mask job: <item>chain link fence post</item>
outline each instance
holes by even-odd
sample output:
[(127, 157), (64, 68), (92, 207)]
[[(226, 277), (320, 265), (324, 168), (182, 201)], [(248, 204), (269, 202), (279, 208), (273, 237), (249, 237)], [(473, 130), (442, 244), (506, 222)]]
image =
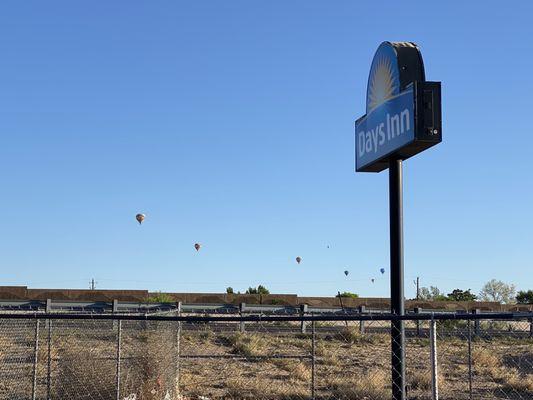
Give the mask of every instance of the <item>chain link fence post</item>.
[[(239, 314), (242, 319), (243, 315), (246, 305), (245, 303), (240, 303), (239, 310)], [(240, 332), (243, 333), (245, 332), (245, 322), (241, 320), (240, 323)]]
[[(175, 388), (176, 398), (180, 397), (180, 366), (181, 338), (182, 322), (178, 321), (177, 325), (176, 340), (176, 361), (175, 384)], [(181, 316), (182, 301), (177, 303), (177, 316)]]
[[(361, 319), (359, 322), (359, 330), (362, 335), (365, 333), (365, 324), (364, 320)], [(366, 312), (366, 308), (365, 305), (360, 305), (358, 310), (360, 315), (364, 314)]]
[(48, 328), (47, 347), (47, 400), (51, 400), (51, 357), (52, 335), (52, 321), (53, 320), (49, 319), (47, 320), (48, 324)]
[(312, 349), (311, 368), (311, 400), (315, 400), (315, 382), (316, 360), (316, 333), (315, 322), (313, 319), (312, 324), (312, 344), (311, 351)]
[(469, 400), (473, 400), (472, 378), (473, 380), (472, 367), (472, 328), (471, 330), (472, 321), (468, 319), (468, 362), (469, 384)]
[[(475, 320), (474, 321), (474, 337), (476, 337), (480, 335), (480, 321), (481, 320), (477, 319)], [(480, 314), (480, 309), (474, 309), (473, 311), (472, 309), (472, 314), (476, 315)]]
[(39, 341), (39, 319), (36, 319), (35, 326), (35, 336), (34, 349), (33, 366), (33, 370), (32, 393), (32, 400), (36, 400), (37, 382), (37, 365), (38, 361)]
[[(118, 300), (114, 299), (112, 302), (112, 313), (114, 314), (118, 313)], [(117, 324), (118, 322), (115, 318), (112, 322), (112, 328), (113, 330), (117, 329)]]
[(438, 400), (439, 396), (438, 389), (438, 373), (437, 350), (437, 341), (436, 322), (432, 316), (430, 323), (430, 341), (431, 363), (431, 371), (432, 393), (432, 400)]
[(117, 320), (117, 326), (116, 349), (116, 400), (120, 400), (120, 388), (121, 366), (121, 346), (122, 324), (122, 320)]
[(307, 304), (300, 304), (300, 316), (302, 317), (301, 324), (301, 333), (304, 334), (306, 333), (306, 323), (303, 318), (307, 312), (308, 308)]

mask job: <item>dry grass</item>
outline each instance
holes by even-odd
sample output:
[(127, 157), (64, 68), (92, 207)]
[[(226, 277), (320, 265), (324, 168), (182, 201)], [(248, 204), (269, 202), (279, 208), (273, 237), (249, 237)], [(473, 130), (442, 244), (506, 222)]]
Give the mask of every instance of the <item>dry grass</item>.
[(115, 390), (114, 373), (113, 365), (103, 365), (93, 358), (90, 351), (85, 350), (83, 351), (65, 351), (60, 353), (55, 370), (55, 375), (56, 379), (53, 380), (52, 393), (52, 398), (66, 399), (89, 400), (94, 399), (95, 394), (102, 398), (111, 398)]
[(202, 343), (206, 343), (212, 340), (215, 336), (211, 329), (205, 329), (198, 334), (196, 335), (196, 339)]
[(506, 388), (514, 390), (520, 392), (531, 393), (533, 396), (533, 374), (522, 375), (515, 372), (509, 372), (504, 378), (504, 384)]
[(489, 374), (494, 377), (498, 374), (501, 367), (501, 361), (499, 357), (492, 351), (484, 348), (480, 348), (473, 351), (473, 365), (479, 370)]
[(289, 373), (289, 379), (294, 381), (298, 381), (311, 382), (311, 370), (309, 366), (305, 362), (297, 360), (287, 359), (275, 359), (271, 362), (279, 368)]
[(254, 388), (250, 388), (248, 381), (241, 378), (231, 378), (226, 381), (226, 394), (227, 398), (236, 400), (239, 399), (253, 398), (256, 393), (260, 393), (266, 388), (261, 385), (262, 381), (257, 380), (254, 385)]
[(264, 398), (267, 394), (269, 398), (284, 400), (301, 400), (309, 397), (309, 388), (296, 385), (282, 385), (276, 384), (274, 385), (270, 382), (265, 380), (255, 379), (252, 380), (239, 377), (228, 379), (225, 384), (226, 390), (224, 398), (235, 400)]
[[(105, 336), (92, 336), (79, 337), (64, 334), (58, 337), (54, 337), (52, 350), (52, 398), (80, 400), (109, 399), (116, 397), (116, 336), (113, 334)], [(149, 329), (138, 332), (131, 332), (124, 328), (122, 337), (121, 366), (121, 394), (125, 397), (134, 394), (138, 400), (162, 400), (167, 392), (176, 383), (172, 381), (172, 373), (169, 369), (172, 365), (172, 356), (170, 352), (173, 342), (168, 340), (163, 330)], [(45, 370), (44, 362), (46, 355), (39, 356)], [(44, 346), (40, 349), (44, 352), (48, 350)]]
[(390, 392), (389, 377), (382, 369), (375, 369), (358, 376), (340, 377), (335, 378), (329, 381), (328, 386), (331, 391), (334, 398), (345, 400), (381, 400), (390, 399)]
[[(226, 358), (182, 358), (180, 362), (180, 392), (182, 400), (203, 397), (213, 399), (304, 399), (310, 397), (311, 361), (305, 358), (253, 358), (259, 356), (273, 356), (284, 355), (308, 357), (312, 354), (310, 335), (292, 334), (218, 332), (207, 330), (185, 330), (181, 337), (181, 355), (203, 356), (222, 355)], [(314, 351), (317, 357), (315, 378), (318, 398), (336, 398), (346, 400), (375, 400), (390, 399), (390, 343), (387, 335), (371, 333), (361, 335), (357, 326), (342, 331), (318, 335)], [(53, 337), (52, 358), (53, 398), (80, 400), (114, 398), (115, 380), (116, 331), (87, 331), (82, 327), (76, 330), (58, 329)], [(149, 325), (146, 329), (123, 329), (122, 346), (123, 363), (121, 385), (123, 398), (135, 392), (138, 400), (163, 400), (165, 391), (176, 387), (175, 364), (175, 330), (164, 331), (161, 326)], [(533, 378), (530, 360), (532, 342), (526, 339), (510, 341), (505, 339), (488, 342), (479, 339), (474, 344), (475, 397), (486, 398), (488, 393), (504, 393), (520, 398), (533, 398)], [(439, 384), (449, 398), (460, 398), (466, 388), (467, 368), (467, 342), (456, 338), (439, 338)], [(427, 398), (431, 388), (429, 369), (429, 344), (427, 339), (408, 338), (407, 347), (407, 378), (413, 398)], [(0, 335), (0, 360), (9, 368), (13, 354), (29, 354), (32, 350), (32, 338), (31, 331), (25, 338)], [(29, 380), (24, 378), (16, 387), (13, 381), (6, 383), (0, 369), (0, 398), (27, 398)], [(46, 332), (43, 328), (41, 345), (39, 351), (40, 381), (44, 383), (47, 356)], [(26, 377), (31, 369), (31, 359), (23, 361), (14, 360), (24, 365)], [(41, 393), (45, 389), (41, 382)]]
[(323, 365), (336, 366), (340, 364), (340, 360), (336, 353), (334, 348), (332, 348), (331, 343), (323, 342), (318, 342), (315, 347), (315, 354), (318, 359), (318, 363)]
[[(432, 389), (432, 383), (431, 374), (429, 370), (417, 369), (413, 371), (408, 375), (408, 381), (412, 389), (417, 390), (428, 391)], [(438, 376), (438, 386), (442, 389), (445, 384), (444, 376), (441, 372)]]
[(372, 344), (381, 343), (385, 342), (389, 340), (386, 335), (374, 334), (361, 334), (359, 327), (354, 326), (350, 326), (344, 328), (341, 332), (337, 333), (334, 337), (334, 339), (346, 342), (352, 344), (366, 344), (364, 343)]
[(490, 376), (495, 381), (502, 384), (504, 388), (520, 392), (533, 393), (533, 373), (522, 374), (518, 369), (504, 365), (501, 359), (492, 349), (480, 348), (475, 351), (473, 355), (473, 362), (476, 369), (479, 373), (486, 374)]
[(258, 362), (238, 361), (229, 362), (218, 360), (211, 360), (201, 363), (190, 363), (181, 375), (180, 383), (181, 393), (188, 399), (196, 399), (201, 396), (212, 399), (254, 399), (258, 398), (281, 399), (299, 399), (308, 398), (310, 393), (310, 372), (307, 367), (297, 360), (274, 359), (269, 361)]
[(229, 341), (235, 353), (242, 355), (246, 357), (255, 357), (264, 354), (265, 342), (264, 338), (260, 336), (255, 334), (237, 333), (229, 337)]

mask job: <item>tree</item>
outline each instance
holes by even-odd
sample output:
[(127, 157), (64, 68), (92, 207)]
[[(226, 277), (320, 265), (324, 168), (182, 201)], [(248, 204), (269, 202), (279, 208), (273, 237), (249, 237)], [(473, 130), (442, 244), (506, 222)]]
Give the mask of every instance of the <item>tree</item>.
[(530, 290), (526, 291), (519, 291), (516, 297), (516, 299), (517, 303), (522, 304), (533, 304), (533, 290)]
[(358, 294), (349, 292), (342, 292), (344, 293), (337, 294), (336, 297), (349, 298), (358, 298), (359, 296)]
[(514, 302), (516, 290), (514, 285), (505, 283), (496, 279), (492, 279), (483, 286), (479, 294), (480, 299), (483, 301), (490, 301), (502, 303), (506, 304)]
[(159, 291), (154, 293), (150, 293), (148, 299), (147, 297), (147, 302), (152, 303), (170, 303), (175, 301), (175, 299), (170, 295)]
[(431, 286), (430, 287), (430, 288), (425, 287), (421, 287), (419, 291), (419, 300), (434, 301), (444, 301), (449, 299), (444, 295), (441, 292), (437, 287)]
[(234, 291), (232, 287), (227, 287), (226, 289), (226, 293), (229, 294), (234, 294)]
[(257, 294), (266, 295), (270, 294), (269, 290), (265, 287), (261, 285), (258, 285), (257, 288), (249, 287), (247, 291), (246, 290), (246, 294)]
[(464, 291), (460, 289), (454, 289), (452, 292), (447, 295), (448, 300), (459, 301), (475, 301), (477, 297), (477, 296), (471, 293), (471, 289), (468, 289)]

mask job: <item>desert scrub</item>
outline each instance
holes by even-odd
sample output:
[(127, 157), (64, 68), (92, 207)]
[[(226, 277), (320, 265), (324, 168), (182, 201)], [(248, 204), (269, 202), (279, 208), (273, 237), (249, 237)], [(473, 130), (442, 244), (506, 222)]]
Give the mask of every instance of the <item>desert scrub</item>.
[[(428, 391), (432, 389), (432, 384), (431, 371), (421, 368), (420, 369), (416, 369), (411, 372), (407, 374), (407, 380), (409, 385), (411, 389), (416, 390)], [(437, 376), (439, 388), (443, 389), (445, 382), (443, 372), (439, 370), (438, 378)]]
[(197, 337), (200, 342), (201, 343), (205, 343), (213, 339), (215, 335), (214, 334), (212, 330), (208, 328), (207, 328), (204, 330), (200, 331), (197, 335)]
[(291, 359), (273, 359), (272, 363), (279, 368), (289, 373), (289, 379), (299, 381), (311, 382), (311, 370), (309, 366), (303, 361)]
[(527, 374), (523, 375), (519, 373), (516, 369), (512, 369), (515, 371), (508, 371), (503, 377), (503, 382), (505, 387), (519, 392), (524, 392), (529, 394), (533, 394), (533, 374)]
[(503, 388), (520, 392), (533, 393), (533, 374), (529, 373), (522, 373), (516, 368), (504, 364), (499, 356), (491, 350), (486, 348), (474, 350), (473, 361), (475, 369), (478, 374), (487, 374), (496, 382), (501, 384)]
[(429, 338), (420, 338), (417, 337), (413, 338), (408, 338), (408, 344), (411, 346), (415, 346), (424, 348), (427, 347), (429, 348), (430, 344), (430, 342)]
[(57, 352), (57, 357), (53, 363), (52, 386), (52, 397), (60, 399), (92, 400), (96, 397), (101, 398), (112, 398), (115, 390), (115, 366), (113, 362), (103, 362), (99, 359), (104, 355), (94, 349), (75, 347), (77, 348), (65, 347)]
[(339, 350), (334, 346), (330, 345), (330, 342), (321, 341), (316, 344), (315, 349), (315, 355), (319, 364), (334, 366), (339, 364), (340, 360), (336, 353)]
[(244, 379), (240, 377), (229, 378), (225, 383), (226, 391), (226, 399), (238, 400), (264, 398), (267, 398), (279, 400), (301, 400), (309, 397), (309, 388), (300, 385), (286, 384), (273, 384), (269, 380), (255, 379)]
[(501, 368), (501, 361), (499, 357), (492, 351), (484, 348), (480, 348), (473, 351), (473, 364), (479, 373), (486, 373), (494, 378), (498, 373), (499, 368)]
[(339, 348), (334, 344), (330, 342), (326, 341), (320, 341), (315, 346), (315, 355), (317, 359), (318, 364), (334, 366), (340, 364), (340, 360), (337, 354)]
[(348, 343), (355, 344), (372, 344), (379, 343), (383, 342), (383, 335), (377, 334), (364, 334), (360, 332), (359, 327), (346, 327), (340, 332), (334, 335), (334, 339)]
[(438, 335), (440, 335), (444, 336), (446, 334), (453, 333), (451, 332), (459, 330), (463, 331), (466, 330), (468, 326), (468, 322), (463, 320), (442, 320), (437, 322), (437, 331)]
[(386, 372), (380, 369), (374, 369), (357, 376), (348, 376), (336, 377), (330, 380), (327, 385), (330, 390), (332, 395), (335, 399), (350, 400), (390, 400), (390, 392), (389, 377)]
[(265, 338), (255, 334), (237, 333), (228, 338), (228, 340), (234, 352), (234, 353), (242, 355), (246, 357), (254, 357), (258, 356), (263, 355), (264, 351), (264, 342)]

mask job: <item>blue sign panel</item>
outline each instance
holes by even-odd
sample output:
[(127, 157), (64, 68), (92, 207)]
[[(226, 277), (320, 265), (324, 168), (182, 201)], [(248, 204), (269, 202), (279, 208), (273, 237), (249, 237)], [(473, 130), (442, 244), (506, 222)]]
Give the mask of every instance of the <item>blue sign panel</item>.
[(440, 82), (426, 82), (423, 63), (420, 51), (416, 44), (411, 42), (382, 42), (377, 50), (371, 64), (366, 96), (366, 114), (355, 122), (356, 172), (379, 172), (389, 167), (391, 161), (407, 159), (436, 144), (440, 143), (442, 139)]
[(366, 166), (390, 154), (415, 140), (414, 99), (414, 93), (412, 87), (398, 94), (391, 96), (381, 104), (373, 108), (363, 117), (356, 122), (356, 169), (361, 170)]

